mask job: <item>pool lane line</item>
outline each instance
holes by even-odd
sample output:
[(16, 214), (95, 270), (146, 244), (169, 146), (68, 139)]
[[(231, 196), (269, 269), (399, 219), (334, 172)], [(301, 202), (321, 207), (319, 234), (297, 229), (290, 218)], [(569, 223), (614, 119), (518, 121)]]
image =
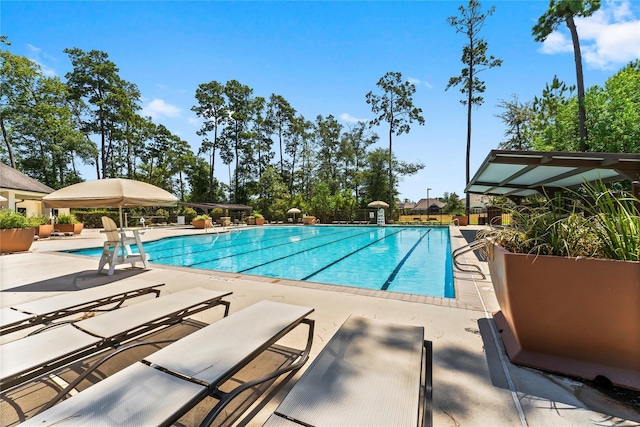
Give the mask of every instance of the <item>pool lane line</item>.
[(418, 240), (405, 255), (401, 261), (398, 264), (391, 274), (380, 289), (386, 291), (406, 261), (412, 253), (420, 243), (428, 234), (432, 230), (430, 229), (421, 236)]
[[(229, 239), (224, 241), (224, 243), (233, 243), (226, 245), (219, 245), (215, 247), (209, 247), (199, 250), (191, 252), (189, 253), (195, 254), (212, 250), (218, 250), (235, 246), (249, 242), (252, 238), (243, 238), (239, 239)], [(231, 236), (224, 231), (223, 233), (211, 234), (204, 235), (204, 234), (188, 236), (175, 236), (175, 238), (180, 238), (187, 237), (194, 240), (203, 238), (204, 237), (211, 237), (215, 236), (216, 238), (222, 235), (226, 235)], [(275, 237), (271, 237), (267, 239), (260, 239), (261, 242), (272, 240), (280, 239), (284, 237), (292, 236), (295, 234), (285, 233), (280, 233), (275, 235)], [(170, 251), (176, 249), (173, 247), (167, 247), (152, 250), (154, 253)], [(188, 246), (190, 247), (207, 246), (211, 245), (211, 241), (203, 243), (196, 243)], [(160, 259), (172, 257), (173, 256), (162, 256), (153, 259)], [(174, 237), (169, 238), (173, 239)]]
[[(229, 255), (225, 255), (217, 258), (208, 259), (205, 261), (200, 261), (192, 264), (182, 266), (191, 267), (195, 265), (203, 264), (209, 262), (237, 256), (261, 250), (265, 250), (293, 243), (289, 240), (285, 241), (285, 242), (269, 246), (262, 246), (258, 248)], [(210, 251), (226, 249), (230, 249), (246, 244), (266, 242), (272, 240), (277, 240), (294, 236), (296, 235), (284, 235), (271, 239), (264, 239), (254, 242), (245, 242), (240, 244), (236, 244), (221, 246), (214, 248), (209, 248), (192, 252), (189, 252), (189, 255), (197, 254)], [(320, 235), (313, 235), (310, 237), (302, 238), (298, 241), (307, 241), (322, 237), (338, 234), (343, 234), (347, 232), (345, 229), (337, 232)], [(156, 262), (161, 259), (173, 258), (177, 255), (174, 255), (158, 257), (152, 257), (149, 261)]]
[(305, 281), (332, 266), (338, 263), (360, 251), (370, 246), (396, 234), (400, 233), (404, 230), (400, 230), (398, 231), (384, 236), (346, 255), (337, 260), (334, 261), (311, 274), (299, 280)]
[[(228, 249), (233, 249), (243, 245), (257, 244), (274, 240), (288, 239), (297, 236), (294, 234), (283, 234), (273, 238), (261, 239), (254, 242), (251, 242), (249, 238), (243, 238), (241, 243), (234, 243), (226, 245), (220, 245), (216, 247), (211, 247), (187, 253), (190, 255), (198, 254), (211, 251), (216, 251)], [(263, 246), (258, 249), (254, 249), (236, 254), (228, 255), (203, 261), (190, 265), (184, 265), (187, 267), (195, 265), (239, 255), (246, 253), (255, 252), (256, 250), (273, 248), (288, 243), (292, 242), (288, 240), (286, 242), (275, 245), (263, 247)], [(305, 236), (311, 235), (311, 237), (301, 238), (300, 241), (310, 240), (321, 237), (344, 233), (349, 231), (342, 230), (337, 232), (320, 235), (314, 235), (311, 233), (306, 233)], [(173, 258), (177, 255), (174, 254), (160, 257), (153, 257), (149, 260), (151, 261), (162, 259)], [(204, 244), (191, 245), (194, 246), (200, 246)], [(169, 250), (173, 248), (161, 249), (164, 250)], [(230, 240), (225, 242), (231, 242)]]
[[(255, 249), (208, 260), (191, 264), (185, 267), (190, 267), (204, 264), (229, 258), (246, 255), (255, 252), (272, 249), (281, 246), (290, 245), (294, 242), (288, 241), (279, 244)], [(339, 241), (363, 235), (371, 231), (366, 232), (357, 234), (352, 234), (337, 240), (333, 240), (329, 242), (291, 254), (281, 257), (275, 260), (268, 261), (264, 263), (241, 270), (236, 271), (238, 274), (270, 263), (282, 259), (316, 248)], [(317, 238), (343, 234), (347, 231), (342, 232), (332, 233), (300, 240), (298, 241), (310, 241)]]
[[(365, 231), (367, 232), (352, 235), (336, 240), (329, 242), (313, 247), (309, 248), (284, 256), (250, 267), (236, 272), (243, 273), (275, 262), (307, 252), (313, 250), (344, 240), (357, 237), (370, 233), (372, 231)], [(355, 251), (356, 252), (374, 243), (373, 242)], [(312, 276), (322, 270), (319, 270), (307, 278)], [(386, 237), (376, 240), (376, 242), (385, 238)], [(304, 279), (299, 280), (306, 280), (306, 278), (302, 278)], [(393, 234), (397, 234), (399, 231)]]

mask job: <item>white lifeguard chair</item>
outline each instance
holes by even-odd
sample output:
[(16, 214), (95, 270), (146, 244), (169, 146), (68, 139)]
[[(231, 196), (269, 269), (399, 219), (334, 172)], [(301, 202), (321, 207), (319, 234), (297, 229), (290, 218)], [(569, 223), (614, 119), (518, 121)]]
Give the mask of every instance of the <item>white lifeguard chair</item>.
[[(142, 262), (146, 270), (148, 266), (147, 260), (138, 230), (132, 230), (118, 229), (114, 221), (110, 217), (103, 216), (102, 221), (107, 241), (104, 243), (101, 258), (99, 264), (98, 272), (101, 272), (108, 263), (109, 267), (107, 275), (114, 275), (115, 265), (129, 263), (134, 267), (137, 262)], [(138, 254), (134, 254), (131, 249), (131, 245), (137, 246), (138, 250)], [(133, 235), (127, 235), (127, 231), (131, 231)]]
[(377, 212), (377, 225), (379, 226), (383, 226), (386, 224), (385, 219), (385, 212), (383, 208), (379, 208)]

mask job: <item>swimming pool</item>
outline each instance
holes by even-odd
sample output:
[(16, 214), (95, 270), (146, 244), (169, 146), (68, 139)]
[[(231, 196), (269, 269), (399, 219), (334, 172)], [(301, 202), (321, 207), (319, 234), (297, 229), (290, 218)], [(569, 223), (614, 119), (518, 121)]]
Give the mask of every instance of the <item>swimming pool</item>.
[[(143, 247), (153, 263), (256, 275), (380, 290), (450, 298), (454, 297), (453, 275), (448, 227), (319, 226), (315, 227), (279, 226), (238, 229), (227, 233), (212, 233), (193, 236), (173, 237), (145, 243)], [(102, 248), (77, 250), (72, 253), (100, 257)]]

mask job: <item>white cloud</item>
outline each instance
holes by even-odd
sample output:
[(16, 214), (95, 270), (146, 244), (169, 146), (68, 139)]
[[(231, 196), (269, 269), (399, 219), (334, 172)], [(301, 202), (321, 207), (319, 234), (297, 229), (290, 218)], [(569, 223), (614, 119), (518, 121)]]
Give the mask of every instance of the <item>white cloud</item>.
[[(41, 48), (36, 47), (30, 44), (26, 44), (29, 50), (29, 54), (28, 58), (39, 66), (43, 74), (48, 77), (52, 77), (56, 76), (55, 70), (42, 62), (41, 57), (43, 54)], [(46, 54), (43, 55), (48, 59), (52, 59), (52, 57)]]
[(362, 119), (356, 118), (347, 113), (342, 113), (340, 116), (340, 118), (344, 121), (349, 123), (366, 122), (369, 120), (367, 119)]
[(170, 118), (174, 118), (179, 116), (181, 110), (177, 107), (173, 105), (167, 103), (161, 99), (155, 98), (147, 104), (142, 110), (143, 116), (150, 116), (155, 120), (164, 117)]
[(556, 31), (550, 34), (545, 41), (540, 49), (540, 52), (546, 54), (555, 54), (560, 53), (573, 52), (573, 46), (570, 37), (568, 37), (563, 34)]
[[(610, 69), (618, 67), (640, 57), (640, 19), (633, 14), (629, 0), (619, 1), (608, 0), (603, 4), (602, 8), (594, 13), (590, 18), (575, 18), (576, 25), (579, 37), (584, 61), (590, 67), (602, 69)], [(541, 53), (550, 54), (573, 52), (573, 48), (567, 27), (563, 26), (549, 36), (540, 50)]]
[(410, 77), (406, 80), (410, 83), (412, 83), (415, 85), (419, 85), (424, 84), (426, 87), (431, 88), (432, 88), (432, 86), (429, 82), (420, 80), (420, 79)]

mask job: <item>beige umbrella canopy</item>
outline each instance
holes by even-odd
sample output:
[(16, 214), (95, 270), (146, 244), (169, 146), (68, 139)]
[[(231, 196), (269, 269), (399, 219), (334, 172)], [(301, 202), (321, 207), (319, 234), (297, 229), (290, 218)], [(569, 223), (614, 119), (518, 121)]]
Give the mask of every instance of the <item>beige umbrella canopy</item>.
[(386, 202), (377, 200), (379, 201), (374, 201), (368, 204), (368, 207), (377, 208), (388, 208), (389, 206)]
[(287, 212), (287, 214), (293, 214), (293, 221), (295, 224), (295, 215), (301, 213), (301, 210), (295, 207), (290, 209)]
[(4, 202), (8, 200), (4, 197), (2, 196), (1, 196), (0, 197), (0, 202)]
[(51, 208), (95, 208), (118, 207), (119, 211), (121, 229), (123, 224), (122, 215), (122, 208), (142, 206), (175, 206), (179, 199), (172, 194), (158, 187), (144, 182), (120, 178), (111, 178), (99, 180), (81, 182), (58, 190), (43, 197), (44, 206)]

